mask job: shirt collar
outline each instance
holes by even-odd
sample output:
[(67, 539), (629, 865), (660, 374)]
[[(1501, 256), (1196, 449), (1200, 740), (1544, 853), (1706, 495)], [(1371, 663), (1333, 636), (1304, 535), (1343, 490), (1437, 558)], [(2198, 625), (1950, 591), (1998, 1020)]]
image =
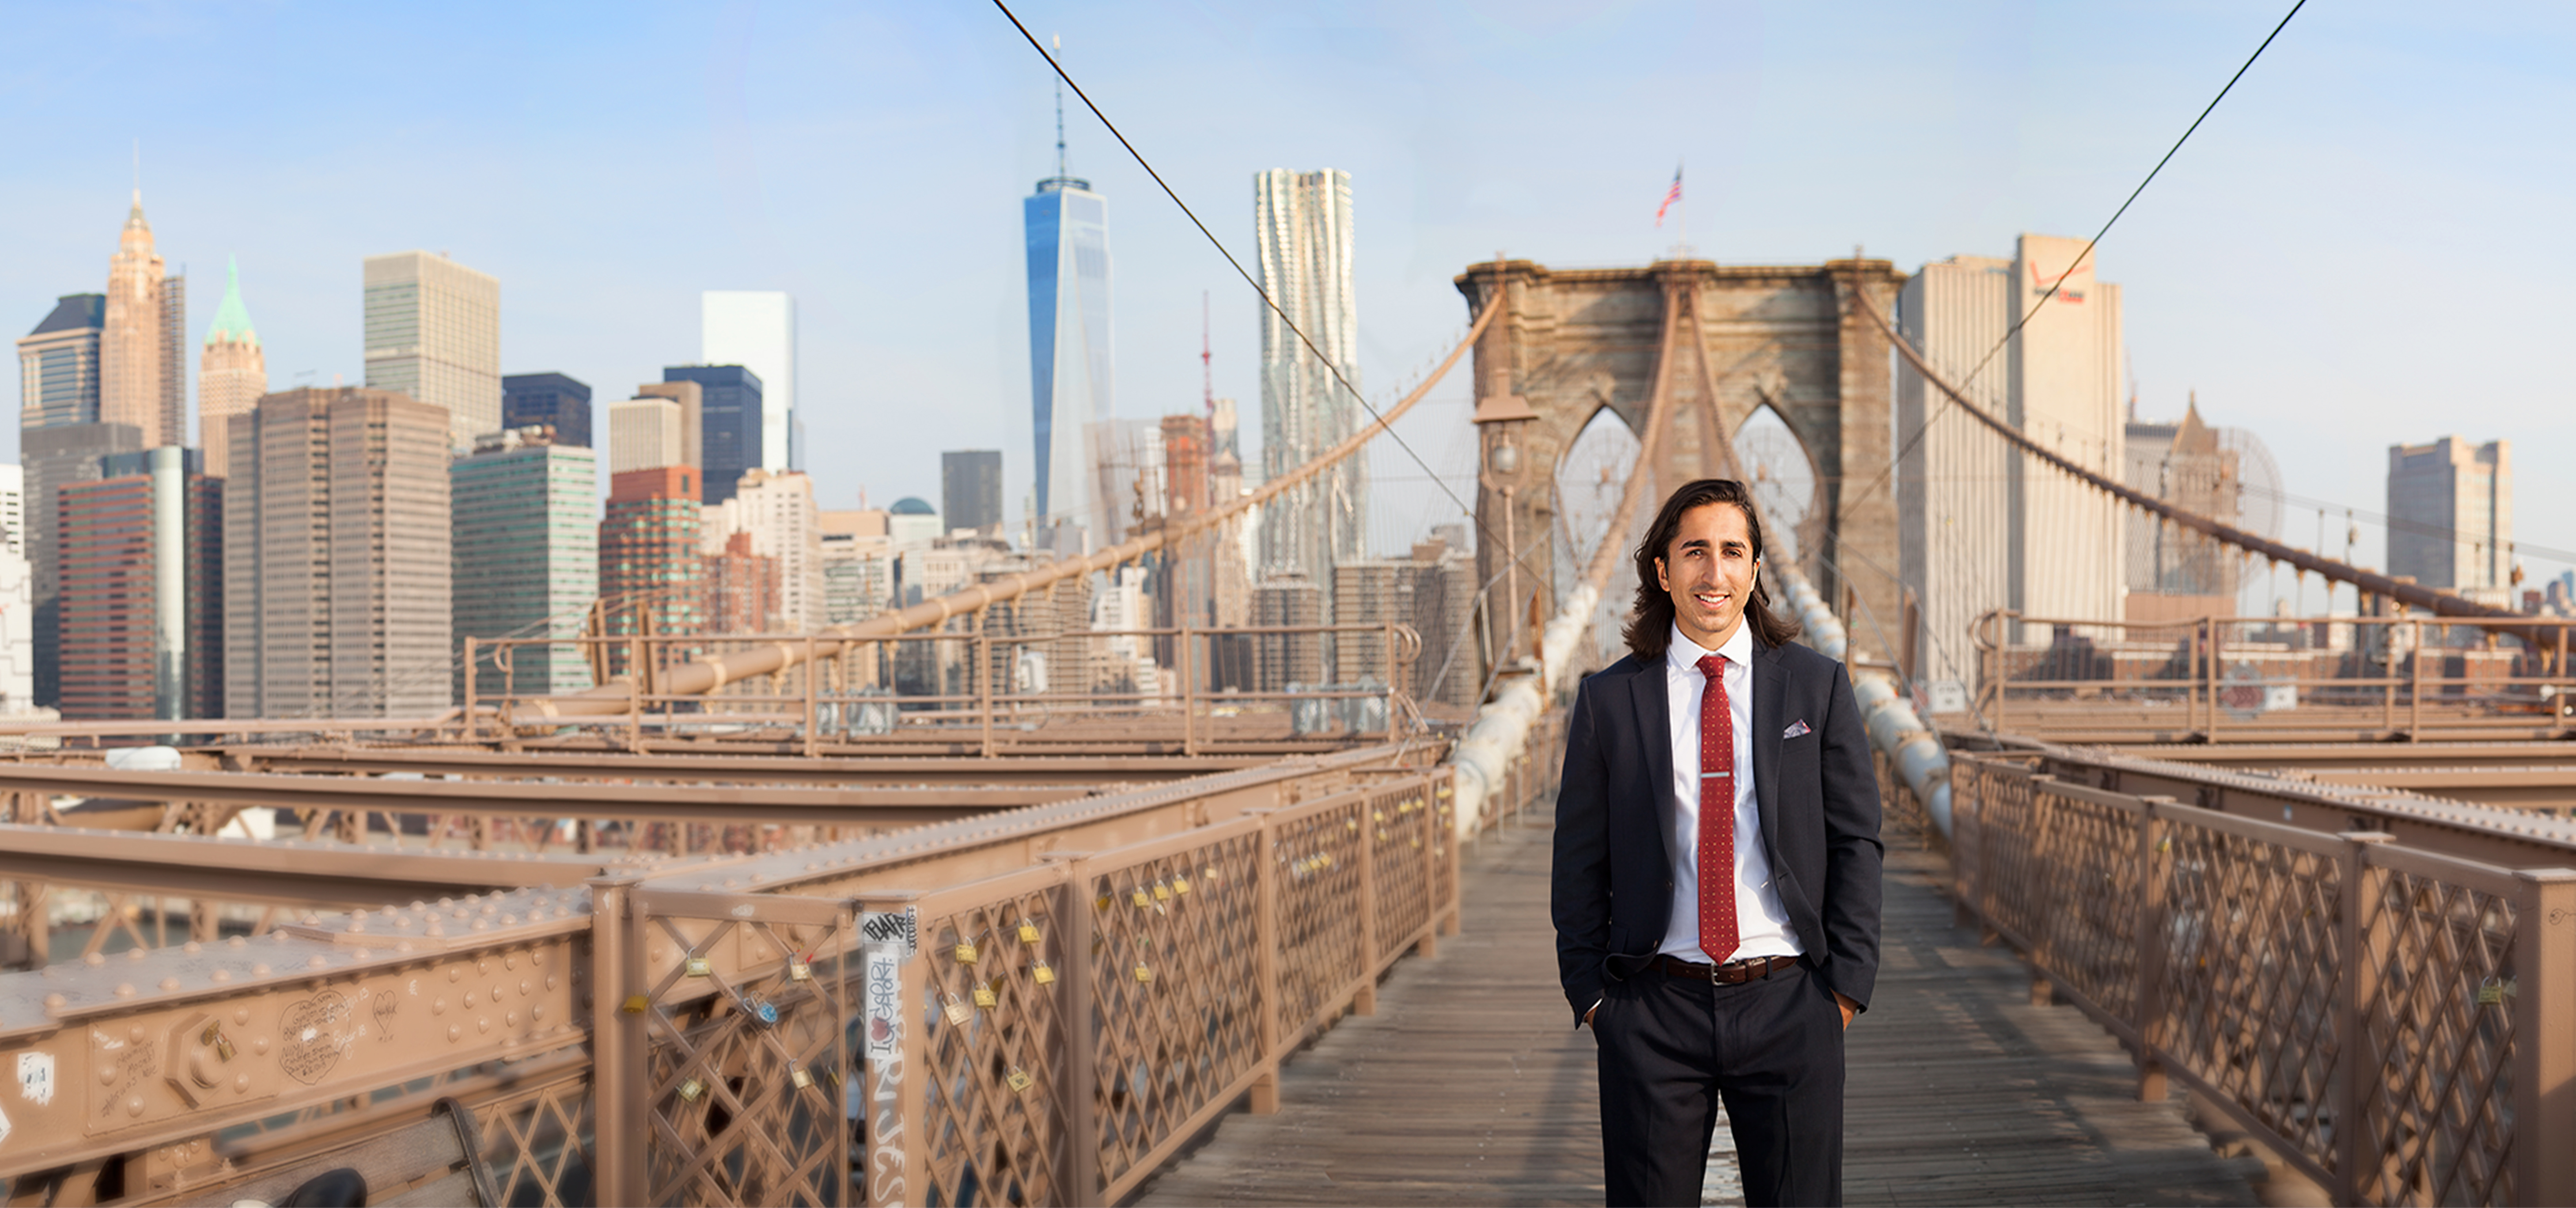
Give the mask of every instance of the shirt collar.
[(1748, 667), (1753, 650), (1750, 633), (1751, 625), (1748, 621), (1738, 625), (1734, 633), (1719, 649), (1712, 651), (1698, 646), (1687, 638), (1675, 623), (1671, 625), (1667, 661), (1669, 667), (1696, 672), (1698, 660), (1710, 653), (1721, 654), (1735, 667)]

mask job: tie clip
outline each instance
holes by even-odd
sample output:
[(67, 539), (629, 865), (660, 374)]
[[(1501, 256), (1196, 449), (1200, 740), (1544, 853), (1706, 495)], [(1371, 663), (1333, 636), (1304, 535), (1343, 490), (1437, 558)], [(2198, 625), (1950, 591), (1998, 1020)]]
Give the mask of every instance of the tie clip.
[(1732, 772), (1722, 771), (1716, 772), (1704, 772), (1701, 774), (1702, 778), (1721, 777), (1730, 777)]

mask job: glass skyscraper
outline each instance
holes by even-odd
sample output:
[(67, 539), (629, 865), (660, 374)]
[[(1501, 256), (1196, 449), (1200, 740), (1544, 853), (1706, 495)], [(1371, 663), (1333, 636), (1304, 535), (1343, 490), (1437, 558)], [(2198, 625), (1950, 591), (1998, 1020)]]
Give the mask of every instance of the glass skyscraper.
[(764, 384), (757, 372), (739, 364), (666, 367), (664, 382), (696, 382), (702, 391), (700, 449), (705, 503), (716, 504), (733, 498), (744, 471), (761, 467), (764, 427)]
[[(1111, 281), (1104, 198), (1090, 190), (1088, 181), (1066, 175), (1060, 158), (1059, 175), (1040, 181), (1024, 203), (1028, 261), (1034, 444), (1034, 506), (1044, 530), (1070, 524), (1097, 541), (1105, 530), (1091, 514), (1093, 466), (1083, 444), (1088, 424), (1111, 414), (1113, 389)], [(1040, 542), (1078, 552), (1083, 538), (1066, 533)]]

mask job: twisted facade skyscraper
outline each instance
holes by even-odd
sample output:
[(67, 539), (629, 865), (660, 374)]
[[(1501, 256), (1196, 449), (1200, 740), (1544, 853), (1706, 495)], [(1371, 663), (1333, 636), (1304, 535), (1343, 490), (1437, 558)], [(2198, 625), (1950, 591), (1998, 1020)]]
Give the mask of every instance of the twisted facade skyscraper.
[[(1350, 177), (1333, 169), (1302, 173), (1274, 168), (1255, 177), (1257, 242), (1262, 284), (1279, 309), (1262, 311), (1263, 471), (1272, 480), (1328, 450), (1357, 430), (1363, 416), (1360, 400), (1331, 372), (1358, 384)], [(1301, 572), (1313, 583), (1329, 584), (1332, 565), (1364, 557), (1368, 483), (1364, 458), (1352, 457), (1264, 507), (1260, 535), (1261, 575)], [(1302, 341), (1280, 312), (1306, 334)]]

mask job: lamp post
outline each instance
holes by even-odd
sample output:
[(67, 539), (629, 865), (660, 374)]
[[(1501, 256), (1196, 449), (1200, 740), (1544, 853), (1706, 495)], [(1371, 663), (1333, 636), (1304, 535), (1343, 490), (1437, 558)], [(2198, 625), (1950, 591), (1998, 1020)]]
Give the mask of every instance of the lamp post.
[[(1506, 393), (1481, 396), (1471, 421), (1478, 427), (1482, 452), (1479, 482), (1486, 490), (1500, 494), (1503, 500), (1506, 598), (1510, 603), (1509, 615), (1517, 627), (1520, 610), (1517, 576), (1516, 495), (1525, 473), (1525, 427), (1539, 417), (1522, 396)], [(1518, 632), (1514, 627), (1505, 649), (1516, 648)]]

